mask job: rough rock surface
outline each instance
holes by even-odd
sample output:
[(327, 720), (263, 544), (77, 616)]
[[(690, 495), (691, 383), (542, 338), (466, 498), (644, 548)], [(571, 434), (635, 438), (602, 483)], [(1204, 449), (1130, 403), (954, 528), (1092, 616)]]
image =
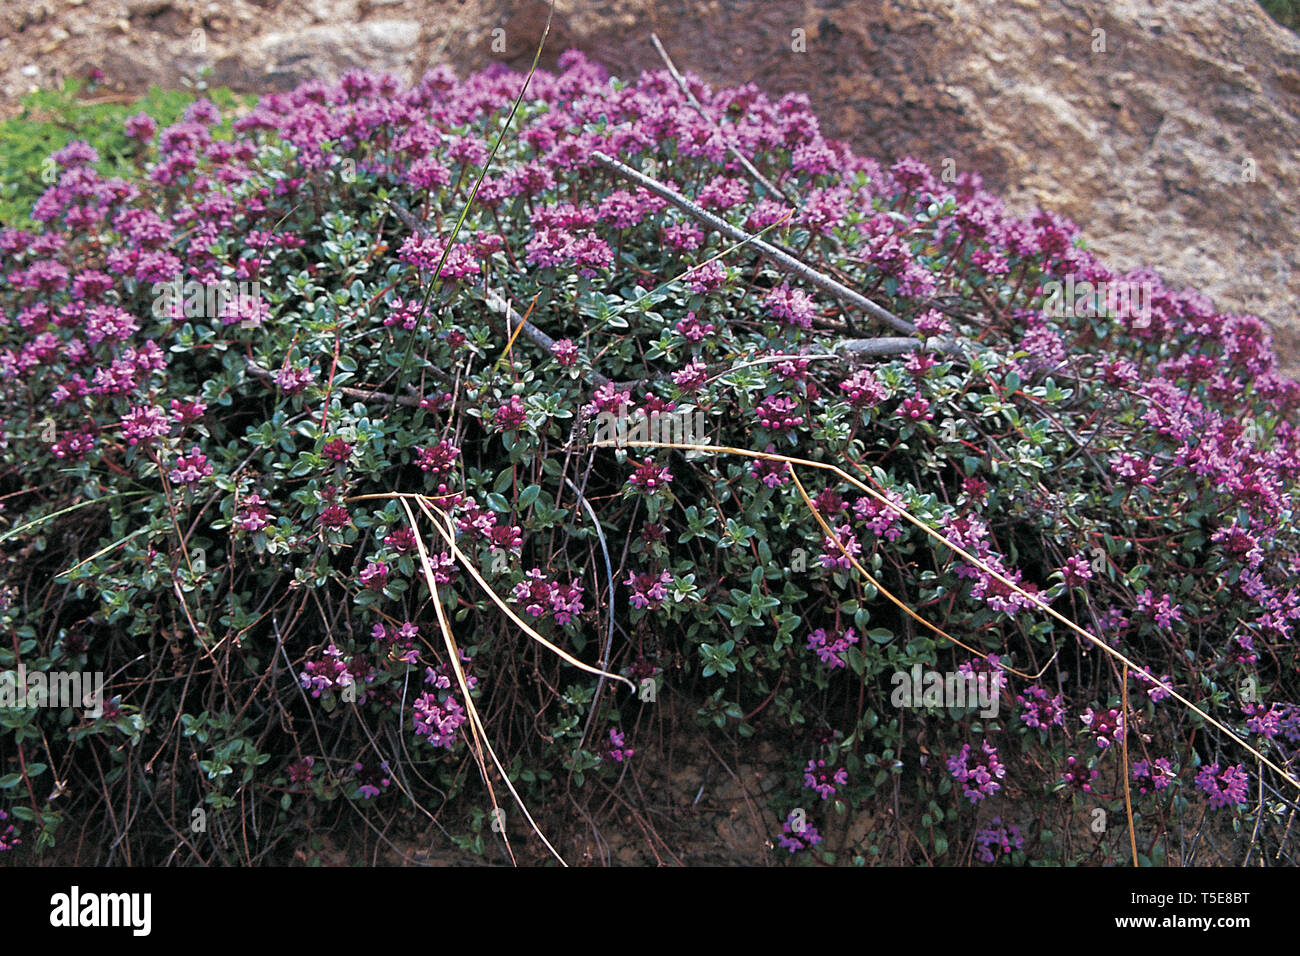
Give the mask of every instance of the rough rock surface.
[[(807, 91), (831, 133), (882, 159), (912, 154), (939, 168), (974, 169), (1020, 213), (1037, 204), (1078, 221), (1091, 244), (1121, 268), (1152, 263), (1171, 284), (1197, 286), (1224, 311), (1255, 312), (1271, 322), (1286, 371), (1300, 378), (1300, 268), (1296, 267), (1300, 220), (1292, 213), (1300, 199), (1300, 37), (1273, 23), (1253, 0), (821, 0), (757, 4), (743, 0), (558, 0), (547, 64), (568, 46), (579, 47), (623, 76), (660, 65), (648, 37), (656, 31), (679, 64), (718, 84), (756, 83), (772, 92)], [(364, 64), (410, 77), (443, 60), (465, 72), (499, 58), (522, 68), (530, 59), (547, 13), (539, 0), (38, 0), (0, 8), (0, 113), (28, 88), (100, 68), (108, 88), (137, 93), (152, 83), (173, 87), (211, 67), (209, 82), (251, 92), (282, 89)]]

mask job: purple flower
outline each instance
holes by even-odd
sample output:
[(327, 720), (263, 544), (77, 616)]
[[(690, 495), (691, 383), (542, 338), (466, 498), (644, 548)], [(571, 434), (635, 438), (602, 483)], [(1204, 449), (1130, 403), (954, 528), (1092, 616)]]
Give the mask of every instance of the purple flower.
[(387, 761), (381, 761), (377, 769), (363, 762), (357, 762), (353, 765), (354, 779), (359, 785), (359, 794), (362, 799), (372, 799), (391, 784), (391, 780), (388, 775), (389, 767)]
[(5, 821), (9, 819), (8, 814), (4, 810), (0, 810), (0, 824), (3, 828), (0, 831), (0, 852), (4, 852), (9, 851), (23, 842), (19, 837), (19, 832), (13, 824), (5, 824)]
[(452, 470), (459, 456), (460, 449), (449, 441), (444, 439), (440, 441), (436, 445), (428, 447), (417, 447), (417, 458), (416, 462), (423, 471), (430, 472), (435, 476)]
[(1212, 809), (1219, 809), (1229, 805), (1240, 806), (1246, 804), (1249, 779), (1240, 764), (1229, 766), (1220, 773), (1218, 763), (1204, 765), (1195, 778), (1196, 785), (1207, 794), (1209, 805)]
[(689, 363), (680, 370), (671, 374), (673, 382), (686, 394), (692, 394), (705, 384), (707, 376), (707, 369), (703, 362), (697, 359)]
[(1137, 595), (1136, 602), (1137, 610), (1146, 614), (1153, 618), (1160, 627), (1170, 627), (1174, 621), (1181, 621), (1181, 606), (1172, 604), (1172, 596), (1168, 594), (1163, 594), (1158, 602), (1154, 600), (1153, 593), (1149, 588)]
[(1158, 758), (1151, 763), (1144, 760), (1135, 762), (1132, 766), (1131, 773), (1133, 780), (1137, 785), (1140, 793), (1157, 792), (1168, 788), (1170, 783), (1177, 775), (1166, 758)]
[(512, 394), (506, 402), (497, 407), (494, 413), (494, 424), (501, 431), (510, 431), (519, 429), (526, 423), (527, 417), (522, 398), (519, 394)]
[(523, 604), (527, 613), (538, 619), (551, 612), (557, 624), (565, 625), (584, 610), (583, 598), (585, 589), (578, 581), (572, 580), (567, 584), (549, 581), (540, 569), (534, 568), (526, 572), (525, 579), (514, 586), (513, 595), (515, 601)]
[(197, 445), (191, 447), (189, 455), (184, 455), (178, 458), (176, 465), (170, 473), (170, 479), (175, 484), (192, 488), (205, 478), (213, 473), (212, 466), (208, 463), (206, 455), (202, 453)]
[(662, 570), (657, 577), (650, 573), (640, 573), (630, 572), (624, 583), (631, 589), (629, 600), (634, 608), (658, 607), (667, 597), (667, 588), (673, 584), (673, 576), (666, 570)]
[(852, 376), (840, 383), (840, 390), (845, 393), (851, 405), (856, 408), (866, 408), (879, 403), (887, 396), (888, 392), (885, 386), (881, 383), (870, 369), (864, 368), (855, 372)]
[[(789, 466), (786, 462), (763, 459), (754, 459), (749, 466), (751, 474), (769, 488), (775, 487), (785, 482), (789, 473)], [(774, 453), (774, 445), (768, 444), (764, 450), (768, 453)]]
[(804, 775), (805, 786), (818, 792), (823, 800), (829, 799), (836, 791), (837, 786), (846, 786), (848, 781), (847, 770), (840, 767), (832, 772), (826, 770), (826, 764), (824, 760), (810, 760), (805, 770)]
[(784, 824), (782, 833), (778, 838), (778, 844), (793, 854), (800, 851), (809, 849), (813, 846), (823, 841), (816, 828), (806, 822), (798, 811), (792, 811), (788, 816)]
[(611, 728), (608, 739), (604, 746), (605, 752), (613, 761), (621, 763), (635, 754), (635, 750), (625, 746), (625, 736), (622, 731)]
[(831, 641), (825, 629), (820, 628), (815, 630), (808, 636), (807, 649), (815, 652), (823, 664), (827, 664), (832, 668), (843, 668), (847, 666), (844, 656), (849, 647), (857, 643), (859, 639), (852, 627), (847, 629), (840, 636)]
[(394, 530), (388, 534), (384, 540), (384, 545), (399, 554), (415, 550), (416, 546), (414, 533), (410, 528), (402, 527)]
[(1090, 731), (1094, 735), (1096, 744), (1099, 749), (1106, 749), (1126, 732), (1122, 713), (1117, 708), (1111, 708), (1103, 712), (1095, 710), (1090, 706), (1081, 718), (1083, 723)]
[(999, 818), (995, 817), (988, 826), (977, 831), (975, 836), (976, 854), (982, 862), (993, 863), (1002, 857), (1009, 855), (1012, 851), (1022, 849), (1023, 841), (1019, 828), (1014, 825), (1004, 826)]
[(132, 408), (129, 413), (121, 418), (121, 426), (129, 445), (144, 444), (151, 444), (153, 440), (167, 435), (170, 429), (170, 424), (164, 411), (160, 408), (149, 406), (138, 406)]
[(1098, 771), (1085, 766), (1074, 756), (1068, 756), (1067, 761), (1067, 768), (1062, 777), (1063, 782), (1072, 789), (1082, 792), (1091, 792), (1091, 785), (1098, 775)]
[(269, 512), (266, 501), (257, 493), (253, 492), (243, 499), (240, 509), (233, 522), (242, 529), (255, 532), (263, 529), (269, 525)]
[(413, 702), (413, 724), (416, 734), (425, 738), (432, 746), (449, 749), (454, 745), (457, 731), (468, 718), (465, 710), (450, 689), (450, 680), (442, 673), (431, 668), (425, 682), (434, 685), (434, 691), (424, 693)]
[(579, 353), (578, 349), (571, 339), (566, 338), (554, 342), (551, 350), (559, 365), (563, 367), (572, 367), (576, 364)]
[(153, 138), (157, 130), (156, 122), (147, 114), (142, 112), (128, 118), (125, 122), (126, 135), (130, 138), (145, 142)]
[(351, 522), (350, 514), (343, 505), (336, 503), (329, 503), (320, 513), (318, 521), (322, 528), (329, 529), (337, 529), (345, 527)]
[(323, 457), (342, 463), (348, 461), (353, 447), (342, 438), (334, 438), (323, 446), (321, 453)]
[[(434, 236), (411, 235), (405, 239), (398, 252), (399, 260), (416, 266), (420, 269), (431, 270), (436, 268), (446, 248), (446, 243)], [(479, 274), (480, 267), (468, 244), (458, 243), (448, 253), (440, 274), (443, 278), (460, 279)]]
[(685, 318), (676, 323), (675, 330), (688, 340), (694, 343), (698, 343), (716, 331), (715, 327), (712, 323), (702, 322), (697, 318), (695, 312), (689, 312)]
[(1150, 699), (1155, 702), (1171, 697), (1171, 692), (1168, 688), (1173, 685), (1171, 675), (1163, 674), (1157, 679), (1151, 677), (1148, 673), (1141, 669), (1134, 669), (1133, 674), (1135, 679), (1141, 684), (1151, 685), (1147, 692)]
[(1065, 585), (1071, 588), (1084, 586), (1093, 576), (1092, 570), (1087, 557), (1081, 554), (1076, 554), (1068, 558), (1061, 570)]
[(914, 323), (918, 331), (927, 336), (943, 336), (951, 333), (951, 327), (942, 314), (936, 310), (930, 310), (917, 318)]
[(315, 760), (311, 757), (304, 757), (290, 764), (287, 769), (289, 781), (292, 785), (312, 782), (313, 777), (312, 770)]
[(1278, 710), (1276, 705), (1270, 706), (1267, 710), (1261, 705), (1247, 703), (1243, 705), (1243, 711), (1249, 718), (1246, 723), (1247, 728), (1253, 733), (1260, 734), (1270, 740), (1277, 735), (1281, 727), (1282, 712)]
[(274, 379), (278, 387), (287, 395), (292, 395), (302, 391), (314, 383), (315, 377), (309, 368), (299, 369), (287, 367), (275, 372)]
[(823, 539), (822, 545), (823, 553), (818, 560), (824, 569), (839, 568), (846, 570), (852, 567), (853, 559), (861, 556), (861, 546), (856, 536), (851, 532), (851, 525), (845, 523), (833, 528), (839, 544), (833, 538), (827, 537)]
[(311, 691), (312, 697), (319, 698), (323, 692), (352, 685), (355, 679), (342, 659), (342, 651), (332, 643), (324, 649), (322, 659), (306, 662), (304, 670), (300, 675), (300, 682), (303, 688)]
[(368, 562), (366, 568), (361, 571), (359, 577), (361, 584), (372, 591), (382, 591), (387, 582), (389, 570), (385, 562)]
[(947, 767), (954, 778), (963, 785), (964, 794), (974, 803), (992, 795), (1002, 788), (997, 781), (1005, 776), (1005, 767), (999, 763), (996, 749), (985, 740), (982, 744), (982, 755), (977, 755), (972, 761), (972, 750), (970, 744), (965, 744), (960, 752), (949, 757), (947, 761)]
[(810, 329), (816, 313), (815, 303), (807, 293), (799, 289), (793, 289), (786, 283), (768, 293), (763, 304), (773, 316), (799, 328)]
[(760, 424), (765, 428), (775, 431), (787, 431), (803, 424), (805, 420), (803, 416), (793, 414), (797, 409), (797, 403), (792, 399), (782, 396), (772, 395), (764, 399), (755, 410), (755, 414)]
[(1063, 694), (1049, 699), (1046, 691), (1040, 686), (1030, 685), (1023, 695), (1018, 695), (1017, 700), (1022, 709), (1020, 719), (1031, 728), (1047, 729), (1052, 725), (1064, 726), (1065, 716)]
[(902, 415), (915, 421), (922, 420), (932, 420), (933, 416), (929, 402), (918, 392), (903, 401), (899, 410)]
[(648, 458), (637, 465), (633, 475), (628, 480), (629, 484), (648, 495), (652, 495), (666, 491), (673, 477), (666, 466), (658, 466), (652, 458)]

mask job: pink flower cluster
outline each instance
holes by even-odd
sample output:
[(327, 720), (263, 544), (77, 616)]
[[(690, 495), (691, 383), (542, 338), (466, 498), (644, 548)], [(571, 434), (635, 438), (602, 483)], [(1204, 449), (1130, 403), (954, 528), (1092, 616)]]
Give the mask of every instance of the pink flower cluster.
[(1204, 765), (1195, 777), (1195, 783), (1207, 796), (1210, 809), (1219, 809), (1229, 805), (1240, 806), (1247, 802), (1249, 777), (1243, 770), (1240, 764), (1226, 767), (1221, 773), (1218, 763)]
[(972, 756), (971, 744), (964, 744), (960, 752), (949, 757), (947, 761), (947, 766), (952, 776), (963, 785), (963, 792), (971, 802), (975, 803), (992, 795), (1002, 788), (997, 781), (1003, 778), (1006, 772), (997, 755), (997, 749), (986, 740), (981, 744), (981, 753)]
[(647, 495), (653, 495), (666, 491), (673, 477), (666, 466), (660, 466), (651, 458), (646, 458), (636, 466), (633, 475), (629, 477), (628, 482), (632, 487)]
[(242, 529), (255, 532), (266, 528), (270, 522), (270, 516), (268, 504), (258, 492), (252, 492), (243, 499), (239, 510), (234, 520), (235, 524)]
[(1096, 745), (1099, 749), (1106, 749), (1126, 733), (1124, 717), (1119, 709), (1113, 708), (1103, 711), (1096, 711), (1090, 706), (1080, 719), (1094, 737)]
[(1150, 792), (1157, 792), (1167, 789), (1172, 781), (1177, 778), (1177, 774), (1172, 768), (1170, 762), (1167, 758), (1158, 758), (1150, 762), (1145, 760), (1137, 761), (1132, 765), (1131, 776), (1140, 793), (1144, 795)]
[(989, 825), (978, 830), (975, 835), (976, 855), (983, 863), (992, 863), (1023, 847), (1023, 840), (1019, 827), (1015, 825), (1004, 826), (999, 816), (990, 821)]
[(449, 441), (445, 439), (430, 447), (417, 447), (417, 456), (416, 463), (423, 471), (430, 472), (435, 476), (452, 471), (459, 457), (460, 449)]
[(790, 854), (806, 850), (822, 842), (822, 838), (816, 827), (808, 823), (797, 813), (792, 811), (784, 822), (782, 832), (777, 841), (779, 846), (788, 850)]
[(408, 620), (398, 627), (388, 627), (381, 622), (375, 623), (370, 634), (381, 654), (385, 657), (413, 664), (419, 661), (419, 650), (415, 643), (419, 635), (418, 627)]
[(1007, 570), (1001, 557), (993, 551), (987, 539), (989, 535), (987, 525), (973, 513), (954, 516), (946, 516), (941, 523), (948, 539), (976, 557), (1006, 580), (1015, 584), (1030, 597), (1026, 597), (983, 569), (960, 561), (955, 572), (958, 577), (975, 579), (970, 596), (986, 603), (993, 610), (1010, 614), (1035, 605), (1031, 598), (1037, 595), (1039, 589), (1032, 582), (1023, 582), (1021, 569)]
[(825, 760), (810, 760), (804, 771), (805, 786), (819, 793), (822, 800), (828, 799), (836, 793), (836, 788), (846, 786), (848, 782), (847, 770), (841, 767), (832, 771), (827, 770)]
[(313, 698), (319, 698), (322, 693), (354, 685), (355, 679), (348, 666), (343, 660), (343, 652), (331, 642), (324, 650), (321, 659), (306, 662), (303, 671), (300, 675), (300, 681), (303, 688), (309, 690)]
[(1020, 718), (1028, 727), (1045, 730), (1053, 725), (1064, 726), (1065, 716), (1063, 694), (1050, 698), (1043, 688), (1037, 685), (1030, 685), (1023, 694), (1016, 697), (1022, 709)]
[(457, 732), (467, 719), (467, 714), (452, 690), (451, 679), (439, 668), (426, 668), (425, 683), (432, 688), (421, 694), (413, 703), (413, 724), (416, 734), (425, 738), (434, 747), (451, 749), (455, 742)]
[(606, 755), (615, 762), (621, 763), (633, 756), (636, 751), (632, 748), (625, 746), (625, 736), (623, 732), (617, 729), (611, 728), (603, 749)]
[(583, 586), (575, 580), (567, 584), (549, 581), (542, 570), (535, 568), (526, 572), (525, 580), (515, 585), (513, 592), (514, 600), (523, 605), (526, 612), (535, 618), (540, 618), (552, 613), (557, 624), (565, 625), (583, 611)]
[(807, 649), (815, 652), (822, 663), (834, 668), (843, 668), (847, 666), (844, 656), (850, 647), (860, 640), (851, 626), (839, 636), (832, 639), (824, 628), (819, 628), (810, 633), (807, 640)]
[(659, 574), (630, 572), (624, 583), (630, 588), (629, 601), (633, 607), (640, 609), (659, 607), (667, 597), (667, 590), (673, 583), (673, 577), (669, 571), (663, 570)]
[(884, 400), (888, 395), (888, 389), (878, 379), (870, 368), (861, 368), (839, 384), (840, 390), (845, 393), (851, 405), (856, 408), (864, 408), (873, 406)]
[(796, 413), (798, 406), (796, 401), (784, 396), (772, 395), (765, 398), (755, 410), (755, 415), (760, 425), (771, 431), (789, 431), (803, 424), (806, 418)]
[(170, 479), (175, 484), (192, 488), (205, 478), (212, 476), (213, 470), (205, 455), (196, 444), (191, 449), (188, 455), (183, 455), (179, 457), (174, 468), (170, 473)]

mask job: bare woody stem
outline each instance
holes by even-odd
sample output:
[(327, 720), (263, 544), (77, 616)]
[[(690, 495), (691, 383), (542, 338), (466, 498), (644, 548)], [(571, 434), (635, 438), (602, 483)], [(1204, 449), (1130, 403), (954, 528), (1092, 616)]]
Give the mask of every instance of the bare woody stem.
[(918, 349), (928, 349), (955, 356), (963, 356), (964, 352), (958, 343), (936, 338), (932, 338), (922, 342), (915, 338), (899, 337), (877, 337), (879, 338), (841, 340), (832, 346), (832, 351), (837, 355), (859, 359), (899, 355), (907, 354)]
[[(711, 122), (723, 133), (720, 123), (714, 122), (702, 105), (689, 88), (684, 77), (679, 72), (657, 35), (652, 32), (651, 41), (683, 94), (691, 105), (702, 118)], [(727, 147), (729, 151), (756, 183), (760, 184), (769, 193), (784, 199), (788, 198), (779, 188), (766, 178), (736, 146), (727, 139)]]
[(666, 200), (698, 221), (734, 240), (748, 243), (785, 270), (804, 279), (821, 290), (841, 301), (851, 304), (872, 318), (907, 335), (916, 335), (915, 326), (841, 283), (761, 239), (754, 237), (723, 219), (707, 211), (669, 187), (637, 171), (600, 151), (593, 151), (592, 156), (598, 165), (631, 181)]

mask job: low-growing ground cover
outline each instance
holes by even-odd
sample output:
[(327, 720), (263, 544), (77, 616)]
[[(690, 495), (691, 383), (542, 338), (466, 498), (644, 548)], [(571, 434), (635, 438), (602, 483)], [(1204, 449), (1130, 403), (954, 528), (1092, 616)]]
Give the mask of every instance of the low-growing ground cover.
[(462, 80), (439, 68), (412, 87), (364, 73), (270, 97), (234, 119), (206, 98), (163, 127), (143, 113), (125, 121), (139, 171), (104, 177), (93, 145), (73, 141), (52, 154), (57, 177), (30, 209), (31, 227), (0, 231), (0, 544), (5, 558), (0, 665), (25, 692), (0, 701), (0, 850), (26, 856), (53, 846), (84, 862), (284, 862), (339, 824), (385, 834), (399, 816), (436, 826), (440, 845), (539, 861), (620, 820), (658, 854), (651, 775), (670, 738), (708, 748), (761, 742), (777, 780), (748, 801), (776, 860), (848, 863), (1146, 862), (1288, 858), (1300, 728), (1297, 686), (1296, 383), (1277, 377), (1264, 324), (1163, 285), (1153, 270), (1117, 276), (1086, 250), (1074, 225), (1046, 212), (1014, 220), (971, 172), (869, 160), (822, 136), (805, 98), (707, 86), (660, 71), (621, 82), (575, 53), (554, 73), (525, 77), (500, 68)]

